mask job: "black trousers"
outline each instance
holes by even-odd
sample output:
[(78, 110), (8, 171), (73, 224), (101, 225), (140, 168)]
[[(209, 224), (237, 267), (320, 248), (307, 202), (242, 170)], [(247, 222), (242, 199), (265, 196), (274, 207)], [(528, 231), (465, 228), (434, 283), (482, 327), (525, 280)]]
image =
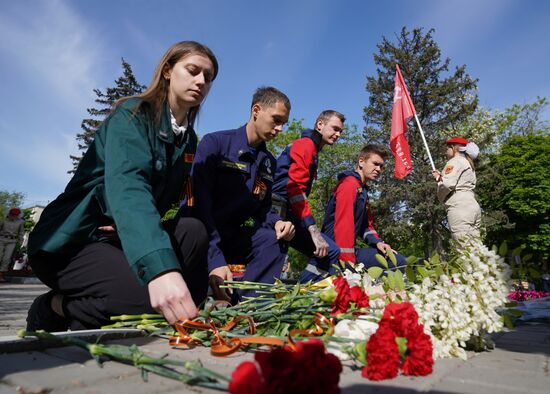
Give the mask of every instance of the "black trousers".
[[(111, 324), (109, 317), (124, 314), (157, 313), (150, 304), (148, 288), (140, 284), (132, 271), (119, 242), (107, 243), (89, 243), (72, 256), (41, 252), (29, 257), (29, 263), (39, 279), (57, 293), (63, 295), (63, 310), (72, 330), (97, 328), (103, 325)], [(181, 264), (181, 271), (195, 303), (200, 304), (206, 296), (208, 288), (208, 274), (206, 260), (208, 237), (203, 224), (195, 218), (179, 218), (165, 222), (165, 228), (171, 238), (172, 244)]]

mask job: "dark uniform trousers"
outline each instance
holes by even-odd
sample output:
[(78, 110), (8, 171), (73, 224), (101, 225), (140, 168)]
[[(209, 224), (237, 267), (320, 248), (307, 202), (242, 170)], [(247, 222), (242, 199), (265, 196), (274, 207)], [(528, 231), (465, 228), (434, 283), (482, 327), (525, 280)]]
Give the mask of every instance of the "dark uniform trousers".
[[(271, 228), (261, 227), (244, 227), (231, 235), (225, 236), (222, 235), (221, 248), (228, 264), (246, 264), (246, 270), (244, 275), (241, 280), (264, 283), (274, 283), (275, 279), (279, 278), (284, 263), (287, 246), (285, 241), (277, 240), (275, 231)], [(234, 293), (232, 302), (242, 301), (243, 297), (255, 297), (258, 295), (255, 290), (247, 290), (237, 289)]]
[[(40, 280), (59, 294), (63, 295), (63, 310), (72, 330), (97, 328), (110, 323), (110, 317), (123, 314), (157, 313), (150, 304), (148, 288), (139, 284), (130, 267), (119, 242), (99, 242), (86, 245), (75, 254), (70, 256), (49, 253), (41, 251), (29, 258), (32, 269)], [(204, 225), (195, 218), (177, 218), (164, 223), (165, 228), (170, 236), (174, 250), (181, 264), (181, 271), (194, 300), (197, 305), (203, 301), (206, 296), (208, 287), (208, 277), (206, 259), (208, 240)]]

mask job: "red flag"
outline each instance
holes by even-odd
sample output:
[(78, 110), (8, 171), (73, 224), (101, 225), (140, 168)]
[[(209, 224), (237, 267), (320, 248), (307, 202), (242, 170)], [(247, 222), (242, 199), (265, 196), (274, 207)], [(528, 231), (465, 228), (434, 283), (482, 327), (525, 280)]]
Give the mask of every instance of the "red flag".
[(395, 159), (395, 165), (394, 174), (397, 179), (402, 179), (408, 175), (412, 170), (412, 163), (408, 143), (405, 134), (407, 130), (407, 122), (416, 113), (398, 65), (396, 63), (396, 70), (394, 94), (392, 114), (392, 120), (390, 142), (390, 147)]

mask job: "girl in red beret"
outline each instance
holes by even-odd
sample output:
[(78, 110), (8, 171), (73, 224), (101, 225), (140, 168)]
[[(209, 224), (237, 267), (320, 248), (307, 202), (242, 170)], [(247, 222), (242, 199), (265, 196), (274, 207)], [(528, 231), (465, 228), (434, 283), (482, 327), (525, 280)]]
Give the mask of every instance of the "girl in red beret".
[(446, 155), (449, 160), (445, 166), (443, 172), (433, 171), (433, 175), (438, 184), (437, 194), (438, 198), (446, 207), (449, 226), (453, 239), (457, 240), (469, 237), (480, 237), (481, 208), (475, 198), (474, 191), (476, 184), (476, 178), (474, 162), (480, 152), (478, 146), (464, 138), (453, 138), (446, 141), (447, 147)]

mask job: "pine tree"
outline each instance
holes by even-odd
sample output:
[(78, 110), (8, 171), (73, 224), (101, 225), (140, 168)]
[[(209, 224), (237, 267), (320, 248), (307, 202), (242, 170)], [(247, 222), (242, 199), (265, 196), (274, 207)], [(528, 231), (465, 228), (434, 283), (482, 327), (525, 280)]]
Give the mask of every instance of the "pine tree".
[[(478, 102), (476, 90), (477, 81), (469, 76), (464, 65), (455, 68), (454, 72), (449, 72), (450, 58), (442, 59), (440, 50), (433, 38), (433, 29), (426, 32), (418, 27), (409, 32), (404, 26), (394, 43), (383, 37), (374, 58), (377, 69), (375, 76), (367, 76), (366, 90), (370, 93), (369, 104), (364, 110), (365, 127), (364, 134), (368, 142), (389, 145), (396, 62), (400, 66), (437, 168), (441, 170), (444, 164), (445, 141), (457, 126), (475, 112)], [(416, 124), (412, 120), (407, 133), (414, 170), (403, 180), (396, 180), (393, 175), (394, 158), (389, 156), (385, 172), (376, 189), (380, 197), (373, 202), (376, 226), (383, 235), (385, 240), (405, 253), (429, 255), (434, 249), (442, 253), (445, 240), (450, 237), (444, 225), (445, 213), (443, 206), (436, 200), (436, 185), (431, 174), (431, 167)]]
[(83, 132), (77, 134), (76, 138), (79, 150), (83, 151), (81, 156), (69, 156), (73, 162), (73, 169), (67, 173), (74, 173), (84, 153), (92, 142), (96, 133), (102, 122), (110, 112), (114, 103), (120, 98), (135, 95), (141, 93), (147, 86), (139, 84), (134, 75), (130, 64), (122, 58), (122, 63), (123, 75), (118, 78), (115, 82), (115, 87), (107, 87), (105, 94), (99, 89), (93, 89), (96, 96), (95, 102), (101, 106), (100, 108), (88, 108), (87, 111), (91, 118), (87, 118), (82, 121), (81, 126)]

